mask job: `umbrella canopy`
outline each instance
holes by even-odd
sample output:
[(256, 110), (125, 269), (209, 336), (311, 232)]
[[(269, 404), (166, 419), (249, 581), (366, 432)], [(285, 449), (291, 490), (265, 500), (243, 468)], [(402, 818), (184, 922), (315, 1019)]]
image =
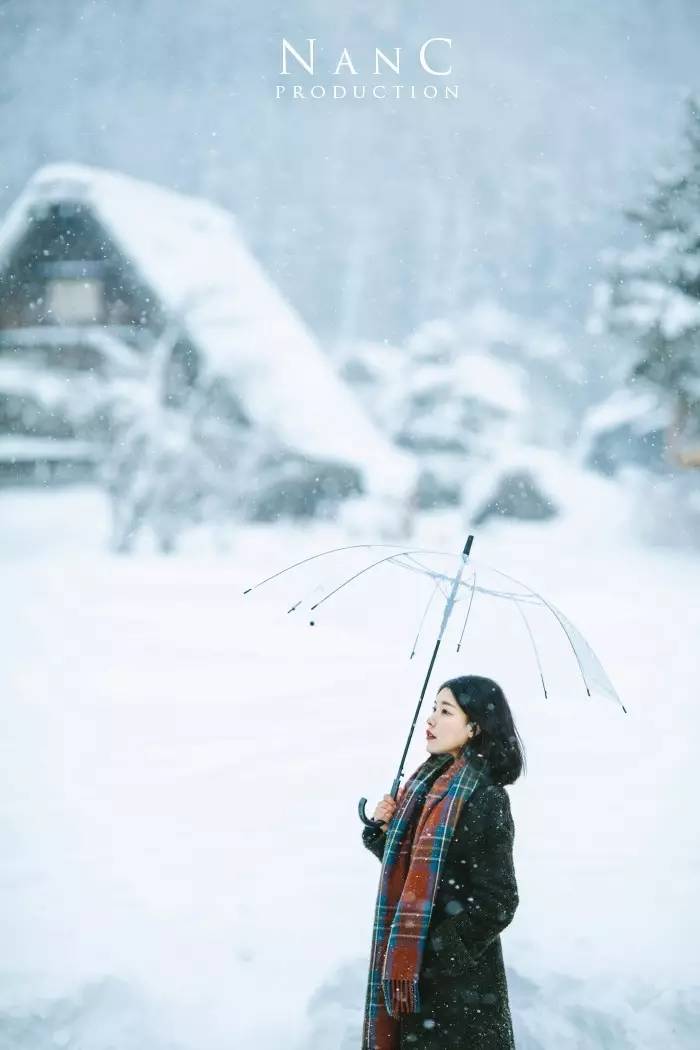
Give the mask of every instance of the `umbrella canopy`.
[[(420, 577), (425, 584), (427, 596), (409, 658), (414, 658), (431, 611), (439, 617), (437, 632), (417, 706), (391, 793), (396, 798), (411, 738), (440, 647), (455, 631), (457, 652), (461, 649), (475, 602), (486, 600), (515, 609), (529, 640), (544, 697), (548, 697), (544, 667), (532, 623), (533, 614), (536, 609), (544, 610), (553, 620), (573, 655), (588, 697), (594, 692), (611, 700), (627, 711), (597, 656), (582, 634), (556, 606), (528, 585), (499, 570), (471, 558), (474, 537), (470, 534), (461, 554), (422, 548), (405, 548), (389, 544), (358, 544), (321, 551), (283, 568), (243, 591), (244, 596), (296, 570), (306, 579), (314, 568), (322, 567), (321, 580), (316, 577), (310, 592), (294, 601), (286, 611), (291, 614), (307, 603), (311, 626), (317, 625), (320, 607), (326, 610), (339, 605), (348, 588), (365, 583), (369, 574), (399, 570)], [(351, 551), (362, 559), (359, 568), (331, 584), (329, 568), (348, 556)], [(379, 824), (365, 815), (366, 797), (359, 802), (359, 814), (365, 824), (373, 826)]]

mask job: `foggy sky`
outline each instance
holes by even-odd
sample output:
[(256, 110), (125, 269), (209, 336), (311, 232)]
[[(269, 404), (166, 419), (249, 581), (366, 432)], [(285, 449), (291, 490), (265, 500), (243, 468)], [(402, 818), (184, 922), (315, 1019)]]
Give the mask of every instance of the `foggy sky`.
[[(588, 6), (566, 0), (503, 0), (482, 4), (471, 2), (373, 3), (234, 3), (229, 0), (122, 0), (118, 2), (0, 0), (0, 148), (0, 208), (4, 211), (39, 164), (60, 159), (102, 165), (212, 199), (236, 211), (250, 244), (308, 322), (327, 341), (340, 335), (398, 339), (420, 323), (488, 294), (530, 317), (545, 318), (575, 334), (589, 303), (590, 284), (600, 273), (600, 249), (634, 242), (635, 234), (620, 210), (637, 201), (654, 166), (678, 146), (685, 94), (699, 88), (700, 10), (690, 0), (640, 0)], [(402, 46), (408, 67), (422, 41), (432, 36), (451, 36), (454, 77), (462, 93), (459, 101), (275, 101), (282, 36), (302, 47), (308, 37), (316, 37), (320, 66), (332, 68), (346, 45), (362, 73), (342, 82), (370, 82), (374, 49)], [(338, 81), (319, 69), (316, 83)]]

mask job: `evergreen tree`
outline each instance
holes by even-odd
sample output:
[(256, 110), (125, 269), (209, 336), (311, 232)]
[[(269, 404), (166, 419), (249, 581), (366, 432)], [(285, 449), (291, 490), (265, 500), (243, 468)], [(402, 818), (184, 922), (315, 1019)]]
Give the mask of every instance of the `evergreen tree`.
[[(632, 251), (608, 255), (608, 279), (600, 286), (597, 310), (598, 328), (632, 339), (633, 347), (627, 382), (651, 384), (674, 409), (676, 422), (669, 432), (670, 450), (683, 465), (700, 465), (700, 460), (691, 445), (700, 437), (700, 100), (692, 95), (687, 99), (683, 146), (678, 160), (655, 172), (646, 199), (624, 214), (638, 226), (644, 242)], [(680, 431), (691, 444), (684, 452), (675, 448)]]

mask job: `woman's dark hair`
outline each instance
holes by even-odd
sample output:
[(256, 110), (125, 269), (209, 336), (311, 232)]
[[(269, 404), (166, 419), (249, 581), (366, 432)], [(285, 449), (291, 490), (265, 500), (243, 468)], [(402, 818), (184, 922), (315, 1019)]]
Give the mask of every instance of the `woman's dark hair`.
[(484, 756), (494, 780), (501, 784), (514, 783), (526, 767), (524, 746), (516, 728), (508, 702), (501, 687), (492, 679), (476, 675), (467, 675), (444, 681), (438, 690), (448, 687), (459, 705), (482, 731), (469, 739), (467, 746)]

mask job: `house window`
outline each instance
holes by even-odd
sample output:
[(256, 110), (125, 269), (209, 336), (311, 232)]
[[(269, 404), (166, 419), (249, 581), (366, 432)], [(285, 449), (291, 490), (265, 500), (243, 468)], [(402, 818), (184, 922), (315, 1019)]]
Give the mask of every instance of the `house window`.
[(56, 278), (48, 281), (46, 292), (48, 319), (54, 324), (73, 325), (96, 323), (103, 319), (103, 286), (101, 280), (80, 278)]

